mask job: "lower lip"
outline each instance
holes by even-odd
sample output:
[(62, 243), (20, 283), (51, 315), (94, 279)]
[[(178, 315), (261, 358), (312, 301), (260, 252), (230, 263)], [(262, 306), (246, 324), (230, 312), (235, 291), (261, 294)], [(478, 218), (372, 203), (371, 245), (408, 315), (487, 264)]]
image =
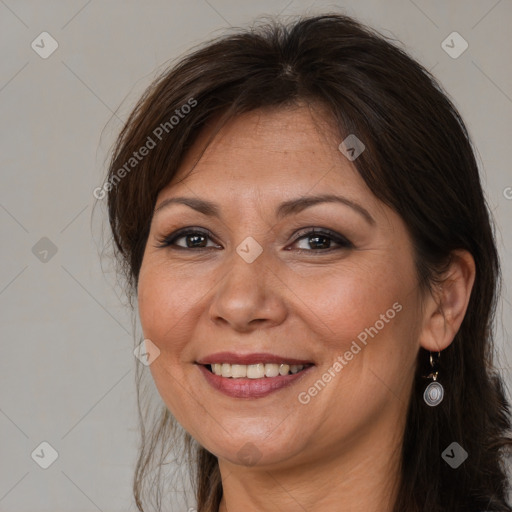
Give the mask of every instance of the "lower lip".
[(261, 398), (286, 387), (296, 382), (311, 370), (315, 366), (310, 366), (295, 374), (267, 378), (265, 377), (257, 379), (243, 378), (226, 378), (215, 374), (210, 371), (203, 365), (198, 365), (207, 382), (215, 389), (228, 396), (235, 398)]

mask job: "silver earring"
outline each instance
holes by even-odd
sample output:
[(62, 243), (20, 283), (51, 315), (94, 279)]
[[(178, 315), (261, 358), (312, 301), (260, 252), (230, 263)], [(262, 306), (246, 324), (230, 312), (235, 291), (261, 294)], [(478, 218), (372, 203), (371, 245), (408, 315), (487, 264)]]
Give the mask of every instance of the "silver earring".
[(428, 406), (436, 406), (440, 404), (443, 399), (444, 395), (444, 389), (442, 385), (437, 381), (438, 373), (438, 360), (440, 356), (440, 352), (437, 353), (437, 358), (435, 362), (433, 359), (432, 352), (430, 352), (430, 357), (431, 373), (424, 378), (432, 378), (433, 380), (426, 388), (423, 395), (424, 400)]

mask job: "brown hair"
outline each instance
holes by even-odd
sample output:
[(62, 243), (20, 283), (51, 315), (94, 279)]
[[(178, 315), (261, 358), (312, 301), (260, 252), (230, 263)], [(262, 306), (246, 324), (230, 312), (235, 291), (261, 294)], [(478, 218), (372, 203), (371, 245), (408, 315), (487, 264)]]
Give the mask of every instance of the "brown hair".
[[(433, 76), (394, 43), (351, 18), (338, 14), (304, 17), (285, 25), (274, 20), (221, 37), (197, 48), (164, 73), (145, 91), (117, 140), (108, 172), (108, 211), (116, 256), (128, 282), (128, 295), (134, 295), (157, 194), (171, 182), (184, 155), (208, 120), (221, 115), (221, 124), (236, 115), (260, 108), (277, 108), (301, 102), (326, 106), (339, 129), (340, 141), (353, 132), (367, 147), (353, 164), (375, 196), (396, 211), (406, 223), (414, 245), (419, 283), (428, 290), (440, 279), (454, 249), (470, 251), (476, 263), (476, 276), (466, 315), (452, 344), (440, 355), (440, 379), (446, 391), (444, 400), (438, 407), (425, 407), (422, 398), (430, 353), (419, 349), (413, 392), (408, 411), (401, 461), (401, 477), (394, 512), (437, 511), (512, 511), (507, 501), (508, 482), (505, 464), (505, 449), (511, 445), (509, 408), (501, 379), (493, 365), (493, 325), (500, 284), (500, 267), (491, 221), (467, 129), (456, 109)], [(146, 434), (138, 387), (142, 440), (134, 481), (135, 501), (142, 512), (144, 482), (151, 465), (160, 469), (166, 447), (174, 446), (179, 428), (165, 406), (159, 416), (153, 417), (150, 431)], [(194, 458), (196, 472), (194, 480), (198, 512), (217, 512), (223, 491), (217, 458), (185, 435), (186, 456)], [(454, 440), (470, 455), (456, 471), (447, 465), (440, 455)], [(131, 171), (125, 168), (133, 153), (152, 139), (155, 144)], [(157, 481), (150, 497), (160, 496), (160, 485)]]

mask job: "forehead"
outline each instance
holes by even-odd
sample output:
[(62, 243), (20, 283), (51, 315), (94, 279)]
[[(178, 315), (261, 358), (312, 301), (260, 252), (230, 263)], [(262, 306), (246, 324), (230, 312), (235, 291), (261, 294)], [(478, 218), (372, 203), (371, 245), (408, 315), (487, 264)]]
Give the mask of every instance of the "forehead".
[[(306, 193), (315, 186), (315, 192), (340, 187), (346, 190), (367, 188), (352, 163), (347, 160), (339, 150), (340, 137), (331, 117), (320, 107), (300, 106), (296, 107), (252, 111), (232, 118), (215, 135), (213, 123), (202, 131), (193, 145), (184, 157), (174, 178), (161, 194), (192, 187), (204, 193), (226, 187), (230, 189), (253, 188), (279, 189), (283, 192), (290, 188), (295, 193)], [(206, 150), (201, 154), (207, 143)]]

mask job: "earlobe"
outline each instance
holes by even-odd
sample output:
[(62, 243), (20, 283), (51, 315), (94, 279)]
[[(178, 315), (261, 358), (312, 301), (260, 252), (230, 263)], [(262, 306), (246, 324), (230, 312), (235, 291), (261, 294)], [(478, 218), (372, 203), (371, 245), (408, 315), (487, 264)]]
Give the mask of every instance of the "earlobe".
[(442, 281), (438, 286), (434, 295), (430, 294), (425, 300), (423, 323), (419, 339), (421, 347), (432, 352), (442, 351), (451, 344), (461, 325), (466, 312), (474, 282), (476, 270), (474, 260), (471, 254), (465, 250), (457, 250), (452, 252), (452, 259), (448, 269), (443, 276)]

